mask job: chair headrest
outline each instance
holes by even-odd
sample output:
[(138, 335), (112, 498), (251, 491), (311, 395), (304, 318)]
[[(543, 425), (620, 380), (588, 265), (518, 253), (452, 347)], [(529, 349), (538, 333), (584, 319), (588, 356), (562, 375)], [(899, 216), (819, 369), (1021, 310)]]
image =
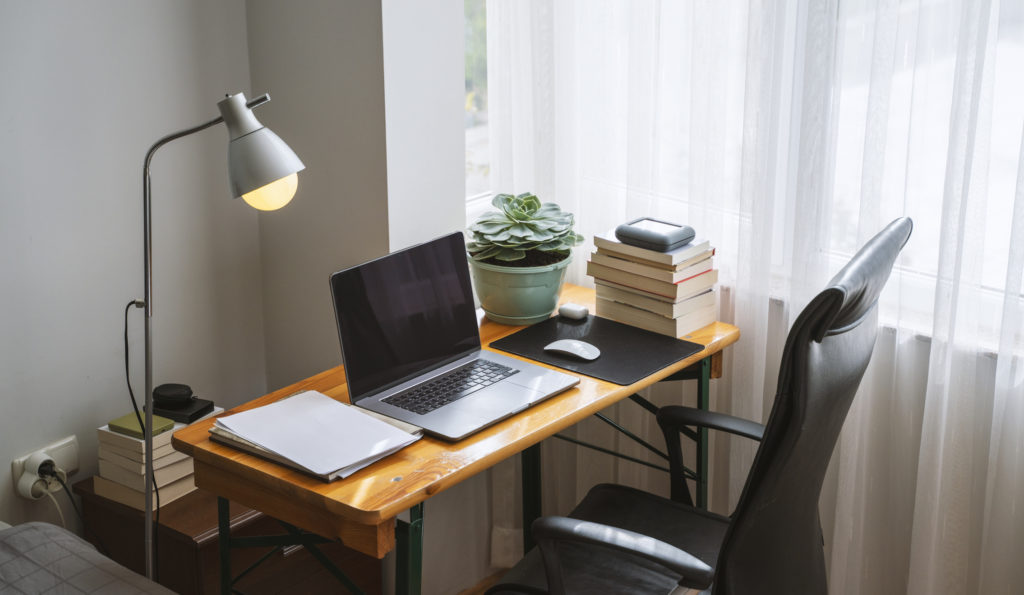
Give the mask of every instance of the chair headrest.
[(839, 333), (856, 324), (873, 308), (890, 274), (894, 261), (909, 238), (913, 225), (910, 218), (904, 217), (895, 220), (862, 247), (860, 251), (836, 274), (819, 297), (829, 303), (830, 314), (824, 316), (822, 325), (813, 331), (813, 339), (820, 343), (826, 335)]

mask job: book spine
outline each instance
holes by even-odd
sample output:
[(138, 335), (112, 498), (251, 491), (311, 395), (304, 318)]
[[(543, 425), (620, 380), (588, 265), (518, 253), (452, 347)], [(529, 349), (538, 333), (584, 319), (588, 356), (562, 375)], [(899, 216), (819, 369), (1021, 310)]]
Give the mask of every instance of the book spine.
[(709, 257), (684, 267), (674, 269), (660, 268), (637, 263), (629, 260), (614, 257), (595, 252), (591, 256), (591, 262), (621, 271), (628, 274), (633, 274), (668, 283), (675, 283), (692, 277), (700, 273), (708, 271), (712, 268), (712, 259)]
[(659, 302), (671, 306), (678, 302), (671, 298), (648, 292), (609, 281), (597, 278), (595, 278), (595, 287), (603, 293), (603, 297), (617, 301), (626, 302), (637, 297)]
[[(141, 453), (145, 453), (145, 443), (144, 439), (131, 437), (127, 435), (118, 433), (111, 430), (106, 425), (97, 429), (97, 437), (99, 441), (114, 446), (128, 450)], [(173, 432), (180, 428), (177, 424), (172, 430), (165, 431), (158, 434), (153, 437), (153, 446), (154, 450), (160, 446), (170, 445)], [(183, 423), (180, 427), (184, 427)]]
[(705, 308), (685, 315), (678, 318), (668, 318), (621, 304), (615, 304), (619, 307), (609, 307), (607, 300), (598, 300), (595, 309), (596, 315), (664, 335), (678, 338), (704, 327), (714, 322), (716, 318), (716, 312), (714, 307)]
[(637, 294), (620, 291), (605, 285), (597, 284), (595, 290), (596, 298), (607, 300), (622, 304), (626, 304), (652, 312), (664, 316), (673, 317), (675, 314), (675, 304), (650, 298)]
[[(145, 494), (99, 476), (94, 476), (93, 481), (94, 492), (99, 496), (122, 504), (138, 510), (145, 510)], [(166, 485), (160, 491), (160, 508), (196, 489), (193, 474)], [(152, 493), (152, 506), (157, 509), (156, 494)]]
[(648, 321), (629, 320), (625, 317), (617, 313), (613, 313), (603, 312), (596, 308), (595, 314), (601, 317), (646, 330), (675, 338), (677, 337), (673, 329), (668, 329), (661, 325), (653, 324)]
[[(593, 277), (635, 289), (662, 296), (679, 302), (685, 297), (707, 288), (717, 280), (717, 269), (710, 269), (675, 283), (662, 282), (640, 276), (622, 272), (593, 262), (587, 262), (587, 273)], [(714, 280), (709, 277), (713, 273)]]
[(617, 242), (613, 242), (595, 235), (594, 240), (595, 246), (606, 250), (612, 252), (620, 253), (651, 261), (663, 265), (667, 265), (671, 266), (673, 263), (671, 254), (652, 251), (637, 247)]
[[(124, 456), (118, 452), (100, 445), (98, 449), (98, 456), (99, 458), (110, 462), (129, 471), (140, 474), (144, 473), (145, 465), (144, 460), (137, 460), (133, 458)], [(190, 458), (185, 452), (174, 451), (163, 456), (154, 458), (153, 463), (154, 470), (158, 470), (185, 459)]]
[[(123, 468), (101, 458), (99, 462), (99, 476), (140, 492), (145, 490), (145, 478), (144, 473), (137, 473)], [(194, 467), (191, 458), (189, 458), (154, 471), (154, 480), (158, 488), (162, 487), (193, 473)]]
[(597, 299), (603, 299), (626, 305), (669, 318), (677, 318), (691, 312), (716, 303), (716, 294), (714, 289), (708, 289), (691, 297), (686, 298), (679, 302), (671, 302), (661, 301), (637, 294), (618, 290), (606, 285), (598, 284), (595, 291)]
[(717, 308), (711, 307), (687, 314), (677, 319), (676, 329), (677, 333), (677, 337), (683, 337), (703, 328), (713, 323), (717, 320)]
[(597, 248), (604, 250), (650, 261), (662, 266), (667, 265), (673, 267), (693, 257), (709, 248), (709, 242), (705, 240), (697, 240), (688, 245), (669, 252), (658, 252), (614, 241), (595, 235), (594, 243)]
[[(145, 460), (145, 453), (127, 450), (123, 449), (103, 443), (98, 443), (98, 452), (115, 455), (135, 462), (139, 464), (144, 464)], [(153, 449), (153, 459), (156, 461), (176, 453), (183, 454), (176, 451), (172, 444), (159, 447)]]
[(714, 256), (715, 252), (715, 248), (709, 248), (697, 254), (691, 258), (684, 260), (674, 265), (666, 264), (612, 251), (598, 247), (594, 253), (605, 257), (628, 261), (636, 264), (645, 266), (660, 270), (670, 270), (675, 271)]
[(668, 297), (673, 297), (675, 293), (674, 283), (663, 281), (659, 281), (638, 275), (628, 273), (590, 261), (587, 265), (587, 273), (596, 278), (607, 280)]
[(674, 304), (699, 294), (713, 287), (718, 279), (718, 269), (713, 269), (692, 279), (677, 284), (677, 295), (665, 295), (595, 276), (595, 284), (607, 286), (617, 291), (636, 294), (655, 300)]

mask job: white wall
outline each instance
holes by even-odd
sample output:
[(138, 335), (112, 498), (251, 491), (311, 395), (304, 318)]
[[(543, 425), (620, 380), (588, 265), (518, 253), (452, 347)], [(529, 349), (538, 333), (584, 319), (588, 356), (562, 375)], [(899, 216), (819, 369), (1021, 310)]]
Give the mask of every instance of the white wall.
[[(81, 478), (96, 471), (96, 427), (130, 410), (124, 375), (122, 342), (123, 308), (130, 299), (143, 297), (141, 168), (146, 151), (160, 137), (218, 116), (216, 104), (226, 92), (249, 91), (244, 5), (240, 0), (224, 2), (51, 1), (44, 3), (0, 0), (0, 235), (0, 519), (10, 522), (38, 519), (58, 522), (48, 499), (32, 503), (14, 495), (8, 460), (68, 435), (77, 435), (81, 445)], [(186, 382), (204, 397), (228, 408), (266, 392), (258, 229), (256, 213), (229, 195), (226, 180), (226, 131), (221, 126), (171, 143), (156, 154), (153, 164), (154, 224), (154, 382)], [(142, 310), (131, 310), (133, 385), (142, 399)], [(64, 495), (58, 495), (70, 522), (74, 517)], [(286, 140), (289, 132), (264, 119)]]
[(380, 2), (316, 0), (298, 3), (269, 0), (247, 1), (250, 65), (253, 88), (269, 92), (274, 100), (261, 111), (280, 128), (279, 133), (301, 157), (308, 168), (300, 173), (298, 194), (290, 205), (278, 212), (261, 215), (260, 238), (263, 261), (268, 383), (273, 390), (342, 363), (328, 281), (330, 273), (388, 252), (387, 184), (384, 118), (384, 86)]
[[(464, 227), (464, 156), (462, 108), (464, 90), (462, 1), (411, 2), (406, 0), (282, 3), (269, 0), (249, 0), (247, 4), (252, 89), (269, 91), (275, 100), (263, 110), (288, 132), (287, 140), (306, 163), (296, 200), (281, 212), (261, 216), (269, 388), (286, 385), (340, 363), (340, 352), (327, 279), (331, 272)], [(472, 585), (489, 573), (489, 498), (486, 477), (481, 475), (429, 500), (425, 508), (424, 593), (451, 593)]]
[[(96, 473), (95, 427), (128, 410), (121, 346), (123, 306), (142, 291), (141, 166), (146, 149), (161, 136), (217, 116), (215, 103), (227, 92), (270, 93), (273, 101), (257, 110), (259, 118), (288, 142), (305, 162), (296, 199), (282, 211), (259, 215), (227, 195), (223, 127), (178, 140), (160, 150), (153, 163), (155, 235), (154, 333), (157, 382), (184, 381), (227, 408), (341, 362), (327, 280), (330, 272), (464, 227), (462, 2), (453, 0), (419, 3), (403, 0), (286, 3), (267, 0), (220, 2), (63, 1), (38, 4), (0, 0), (0, 180), (0, 289), (0, 479), (10, 472), (5, 461), (72, 433), (82, 442), (82, 477)], [(471, 585), (488, 573), (488, 483), (481, 476), (431, 499), (426, 506), (425, 593), (448, 593)], [(9, 479), (0, 490), (0, 521), (57, 520), (48, 501), (27, 502), (16, 497)], [(141, 313), (132, 309), (133, 383), (141, 397)]]
[(395, 250), (465, 228), (465, 168), (464, 99), (465, 95), (463, 2), (459, 0), (383, 0), (384, 73), (387, 132), (388, 202), (390, 250)]
[[(463, 0), (382, 0), (387, 152), (388, 219), (391, 251), (465, 228), (464, 43)], [(490, 498), (487, 472), (467, 480), (427, 501), (424, 508), (424, 563), (423, 592), (427, 594), (455, 593), (473, 585), (490, 574)]]

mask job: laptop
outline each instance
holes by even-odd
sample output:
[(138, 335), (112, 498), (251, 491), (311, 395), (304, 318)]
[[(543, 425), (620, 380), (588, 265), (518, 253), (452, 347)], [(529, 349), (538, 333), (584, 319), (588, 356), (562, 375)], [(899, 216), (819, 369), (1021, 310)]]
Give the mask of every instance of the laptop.
[(330, 282), (351, 404), (421, 427), (426, 433), (450, 441), (459, 440), (579, 383), (579, 378), (482, 349), (463, 236), (457, 232), (330, 275)]

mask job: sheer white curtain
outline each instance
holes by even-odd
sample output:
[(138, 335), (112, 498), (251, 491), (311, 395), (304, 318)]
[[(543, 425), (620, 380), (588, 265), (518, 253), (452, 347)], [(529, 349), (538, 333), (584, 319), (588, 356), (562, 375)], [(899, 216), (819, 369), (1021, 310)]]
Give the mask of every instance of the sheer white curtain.
[[(689, 223), (714, 243), (720, 276), (720, 317), (741, 327), (741, 341), (727, 351), (724, 378), (713, 382), (712, 408), (757, 420), (766, 420), (773, 398), (782, 342), (793, 317), (863, 242), (898, 215), (913, 217), (915, 231), (881, 300), (881, 339), (832, 461), (821, 502), (832, 593), (1018, 592), (1024, 574), (1024, 328), (1022, 290), (1024, 256), (1024, 3), (993, 0), (837, 0), (697, 2), (563, 1), (508, 2), (489, 0), (487, 17), (493, 188), (504, 193), (530, 191), (577, 214), (578, 230), (589, 237), (633, 216), (652, 215)], [(558, 443), (545, 445), (545, 513), (565, 512), (593, 482), (612, 480), (668, 491), (659, 473)], [(711, 508), (725, 512), (735, 505), (754, 451), (745, 441), (714, 440)], [(495, 561), (504, 564), (512, 555), (516, 513), (512, 512), (514, 469), (510, 466), (494, 471)], [(597, 424), (577, 426), (576, 434), (637, 452)], [(658, 440), (649, 422), (622, 404), (614, 414)], [(653, 398), (660, 403), (687, 400), (686, 387), (659, 387)], [(591, 244), (577, 251), (569, 280), (588, 285), (583, 269)]]

